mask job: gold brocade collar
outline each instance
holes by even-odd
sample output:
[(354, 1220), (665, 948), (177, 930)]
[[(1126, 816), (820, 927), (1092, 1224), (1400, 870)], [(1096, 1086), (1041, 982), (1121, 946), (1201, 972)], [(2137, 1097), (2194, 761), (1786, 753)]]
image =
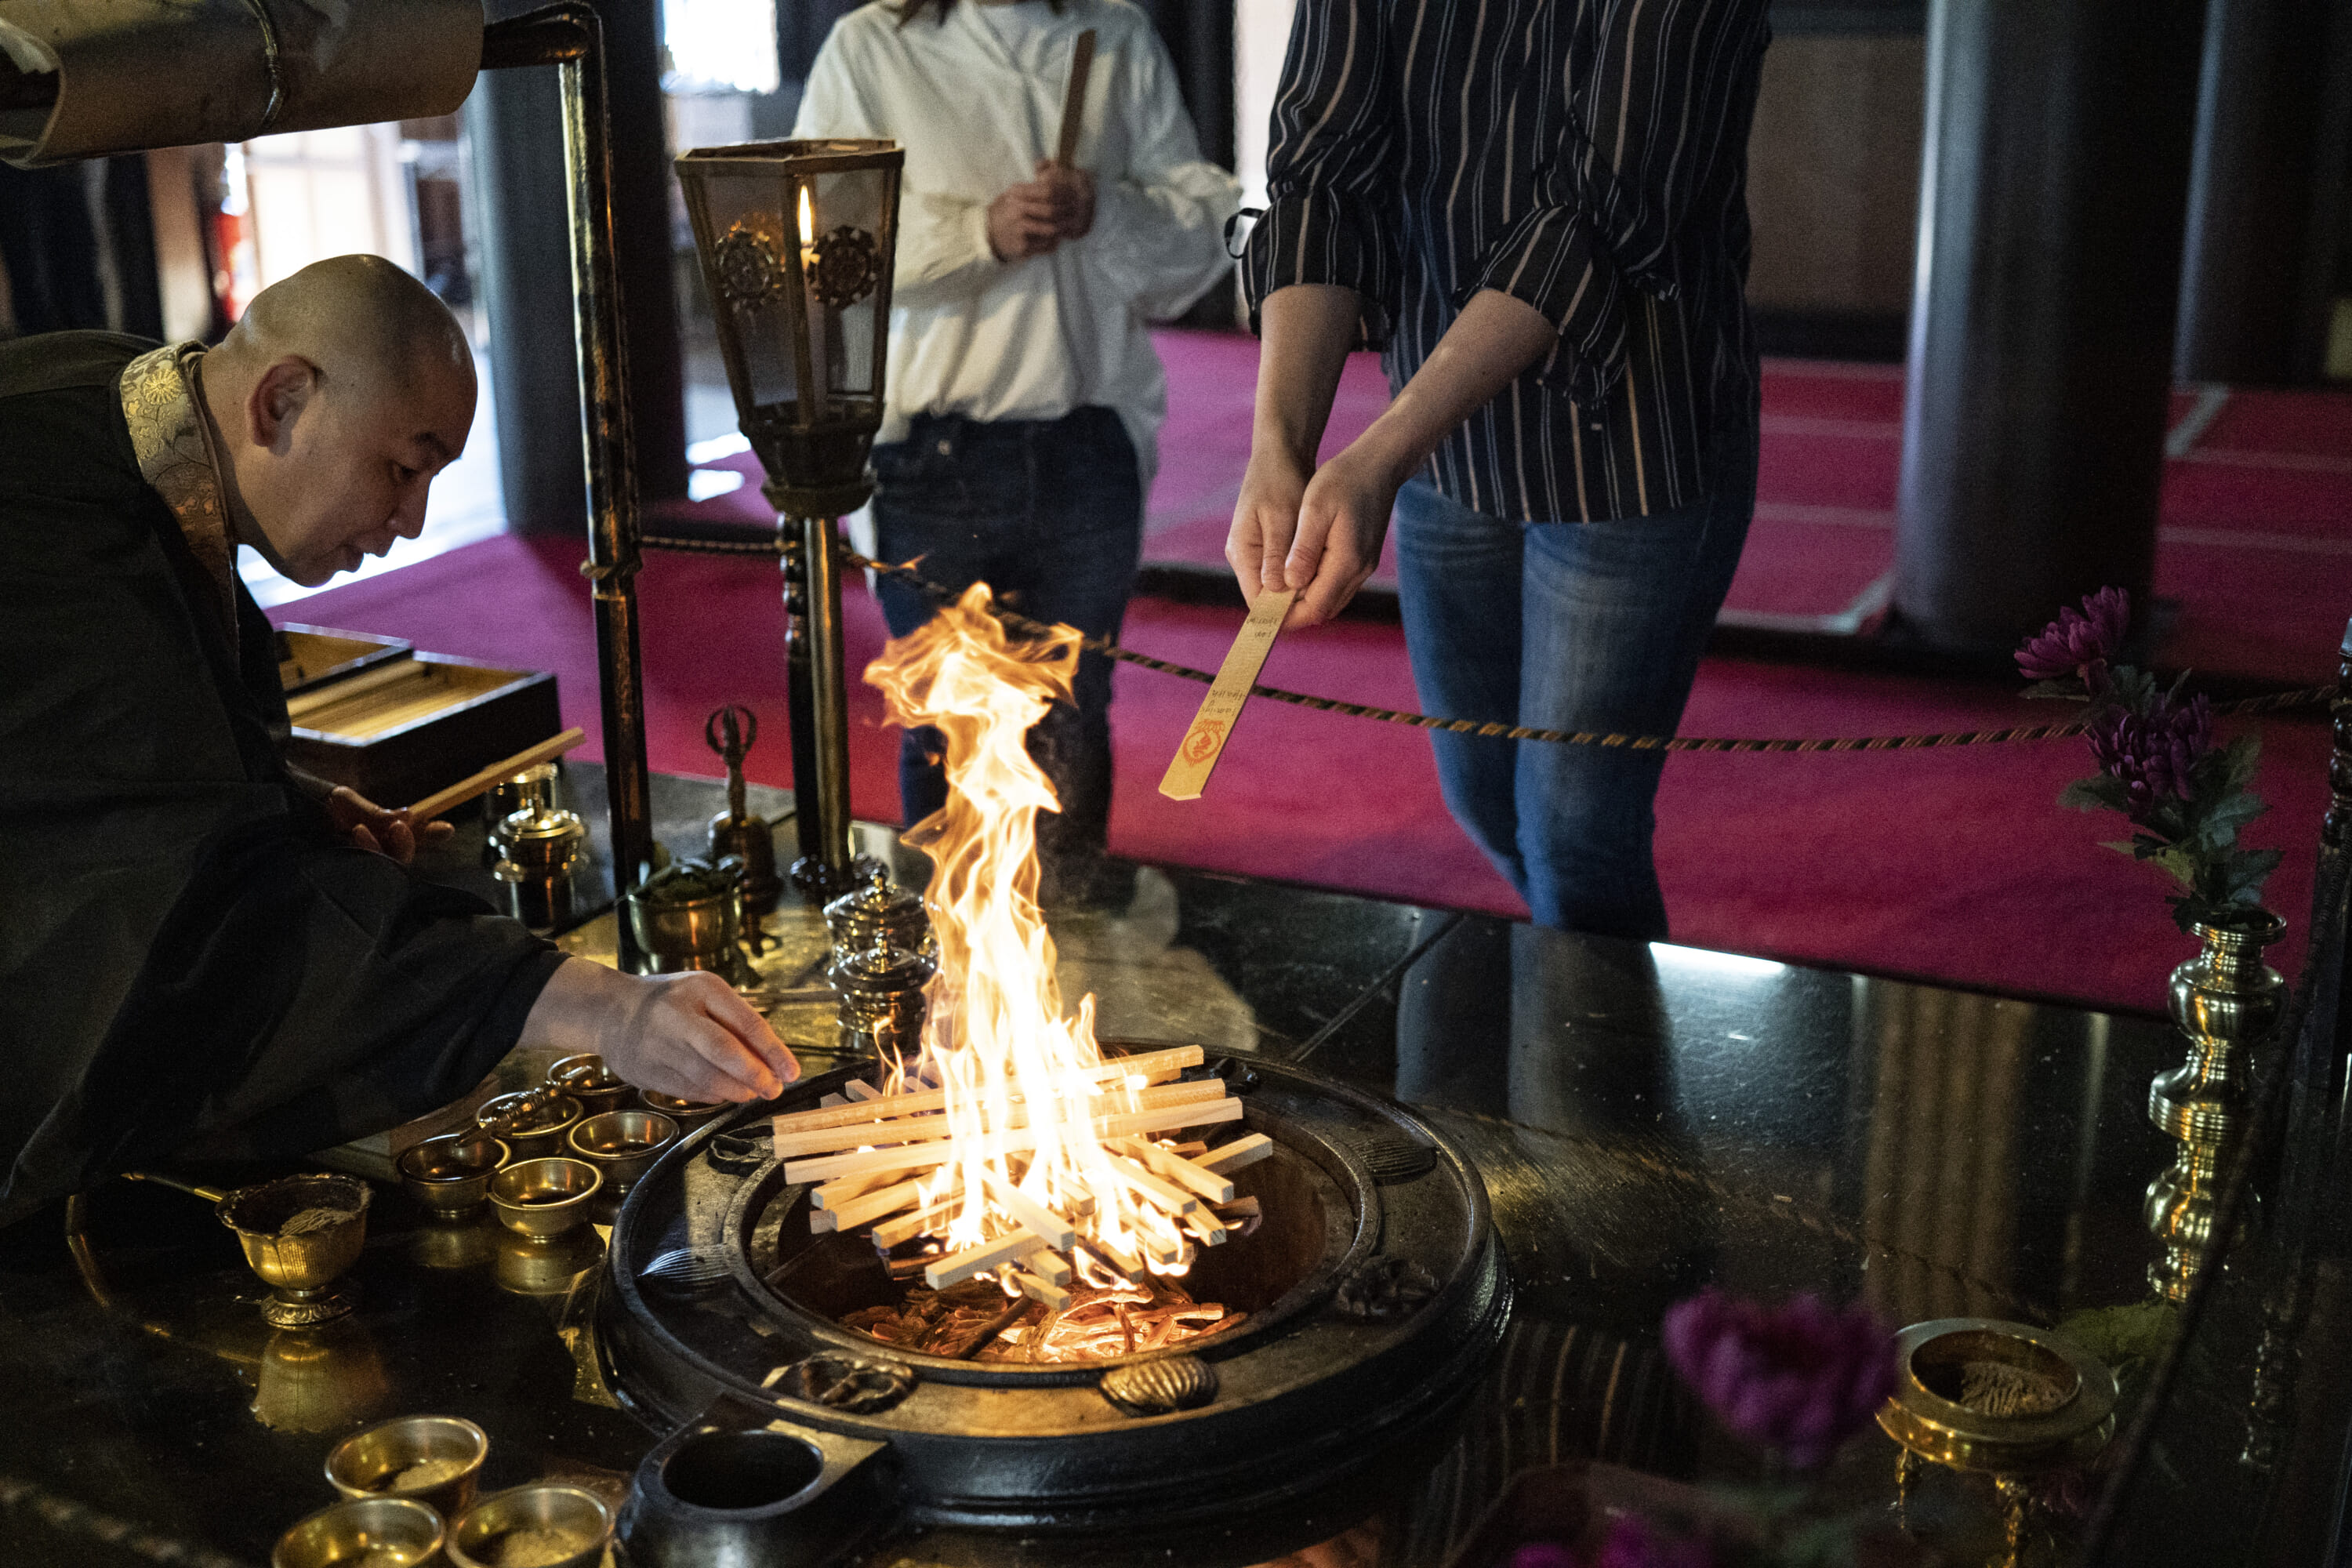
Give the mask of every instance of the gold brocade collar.
[(234, 645), (237, 624), (235, 553), (216, 451), (194, 395), (195, 363), (205, 352), (203, 343), (190, 341), (158, 348), (131, 362), (122, 372), (119, 388), (131, 439), (142, 479), (160, 495), (175, 518), (194, 557), (218, 591), (217, 604)]

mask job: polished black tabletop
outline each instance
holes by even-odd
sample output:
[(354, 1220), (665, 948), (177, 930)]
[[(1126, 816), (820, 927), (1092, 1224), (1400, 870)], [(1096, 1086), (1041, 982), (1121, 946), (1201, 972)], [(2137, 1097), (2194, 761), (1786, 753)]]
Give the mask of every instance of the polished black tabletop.
[[(1801, 1290), (1869, 1303), (1890, 1325), (1969, 1315), (2053, 1326), (2083, 1310), (2141, 1302), (2153, 1247), (2139, 1215), (2143, 1189), (2169, 1156), (2145, 1113), (2149, 1078), (2182, 1059), (2181, 1039), (2158, 1018), (2112, 1015), (1664, 944), (1645, 947), (1307, 888), (1147, 866), (1123, 908), (1055, 917), (1066, 994), (1095, 993), (1103, 1036), (1188, 1040), (1308, 1066), (1412, 1104), (1472, 1157), (1485, 1180), (1519, 1293), (1506, 1356), (1461, 1446), (1378, 1526), (1308, 1562), (1438, 1563), (1516, 1469), (1591, 1457), (1702, 1481), (1757, 1474), (1758, 1460), (1716, 1428), (1662, 1366), (1656, 1328), (1667, 1305), (1706, 1286), (1772, 1300)], [(87, 1195), (71, 1249), (54, 1213), (0, 1236), (1, 1563), (39, 1564), (265, 1563), (279, 1531), (333, 1498), (320, 1468), (332, 1442), (376, 1418), (425, 1410), (471, 1416), (492, 1435), (485, 1485), (568, 1475), (615, 1496), (653, 1441), (604, 1387), (583, 1302), (601, 1261), (598, 1243), (534, 1248), (494, 1223), (429, 1224), (393, 1185), (377, 1190), (356, 1313), (322, 1330), (270, 1330), (254, 1311), (260, 1288), (205, 1204), (170, 1190), (117, 1183)], [(789, 900), (763, 969), (778, 1027), (817, 1068), (843, 1059), (820, 977), (821, 925)], [(1956, 1563), (1983, 1560), (1998, 1528), (1990, 1491), (1954, 1479), (1912, 1505)], [(1895, 1447), (1874, 1430), (1850, 1445), (1826, 1482), (1842, 1500), (1892, 1515)], [(658, 837), (693, 853), (722, 792), (703, 781), (656, 780)], [(433, 874), (490, 892), (475, 826), (430, 858)], [(860, 846), (919, 879), (922, 863), (881, 829), (860, 827)], [(599, 772), (568, 767), (569, 801), (601, 826)], [(970, 1560), (892, 1535), (872, 1562)], [(610, 917), (565, 938), (572, 952), (610, 955)], [(2067, 1524), (2039, 1523), (2036, 1552), (2063, 1553)], [(782, 816), (786, 798), (755, 790), (755, 808)]]

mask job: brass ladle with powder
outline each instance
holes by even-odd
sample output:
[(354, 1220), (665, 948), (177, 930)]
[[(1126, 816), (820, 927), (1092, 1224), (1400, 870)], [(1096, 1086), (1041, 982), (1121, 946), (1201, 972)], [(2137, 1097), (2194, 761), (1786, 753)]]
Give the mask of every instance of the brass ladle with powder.
[(348, 1175), (320, 1173), (290, 1175), (226, 1192), (153, 1173), (128, 1172), (125, 1178), (164, 1185), (213, 1203), (216, 1217), (236, 1236), (249, 1268), (272, 1289), (260, 1306), (263, 1318), (277, 1327), (309, 1327), (346, 1314), (357, 1304), (357, 1286), (340, 1278), (359, 1258), (364, 1244), (366, 1213), (373, 1192), (366, 1182)]

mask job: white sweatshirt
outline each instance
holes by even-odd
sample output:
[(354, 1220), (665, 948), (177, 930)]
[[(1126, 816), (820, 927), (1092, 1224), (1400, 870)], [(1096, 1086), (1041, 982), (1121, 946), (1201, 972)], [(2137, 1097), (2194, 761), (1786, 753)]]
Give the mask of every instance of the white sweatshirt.
[[(897, 5), (877, 0), (837, 22), (813, 66), (795, 123), (795, 137), (888, 137), (905, 146), (882, 442), (904, 439), (913, 414), (954, 414), (982, 420), (1055, 418), (1088, 404), (1111, 406), (1127, 426), (1147, 488), (1156, 470), (1156, 433), (1165, 413), (1167, 384), (1145, 324), (1176, 315), (1232, 272), (1222, 229), (1239, 204), (1239, 182), (1202, 158), (1166, 53), (1146, 14), (1126, 0), (1068, 0), (1058, 16), (1042, 0), (983, 7), (975, 0), (955, 0), (943, 23), (933, 7), (902, 27)], [(1037, 161), (1054, 155), (1075, 40), (1087, 27), (1097, 33), (1075, 163), (1096, 176), (1097, 207), (1090, 233), (1047, 254), (1006, 265), (996, 260), (986, 239), (986, 207), (1005, 187), (1034, 178)]]

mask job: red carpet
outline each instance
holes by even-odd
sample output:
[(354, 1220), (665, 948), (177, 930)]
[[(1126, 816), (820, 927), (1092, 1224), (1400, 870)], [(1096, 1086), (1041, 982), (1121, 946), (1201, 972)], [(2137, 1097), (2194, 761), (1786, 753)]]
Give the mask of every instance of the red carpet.
[[(2057, 789), (2089, 765), (2079, 742), (1901, 754), (1677, 756), (1660, 795), (1658, 857), (1677, 939), (1699, 945), (2137, 1009), (2159, 1006), (2165, 972), (2190, 948), (2169, 926), (2161, 876), (2097, 847), (2116, 825), (2057, 809)], [(1171, 804), (1153, 786), (1202, 689), (1125, 668), (1118, 675), (1118, 782), (1112, 845), (1129, 856), (1517, 914), (1517, 902), (1444, 813), (1424, 738), (1409, 730), (1264, 703), (1253, 705), (1203, 801)], [(2352, 396), (2240, 394), (2168, 478), (2162, 572), (2183, 608), (2169, 656), (2192, 647), (2202, 668), (2326, 679), (2352, 596)], [(1884, 566), (1887, 525), (1848, 514), (1891, 507), (1902, 384), (1879, 368), (1776, 365), (1768, 380), (1764, 510), (1737, 593), (1751, 608), (1833, 609)], [(284, 605), (278, 617), (412, 637), (423, 647), (556, 671), (567, 721), (597, 731), (593, 634), (576, 542), (505, 538)], [(772, 570), (739, 560), (655, 555), (642, 578), (652, 765), (687, 774), (718, 771), (699, 737), (704, 715), (723, 701), (749, 701), (769, 723), (750, 771), (761, 782), (786, 784), (780, 613)], [(1984, 687), (1710, 659), (1701, 673), (1685, 733), (1822, 735), (1961, 729), (2053, 714)], [(1184, 337), (1171, 344), (1171, 426), (1149, 554), (1167, 559), (1171, 529), (1221, 535), (1246, 434), (1247, 382), (1233, 385), (1234, 340)], [(2299, 961), (2329, 743), (2324, 723), (2269, 721), (2260, 790), (2274, 807), (2248, 837), (2287, 851), (2269, 900), (2297, 929), (2273, 960), (2290, 972)], [(1285, 641), (1267, 668), (1271, 684), (1393, 706), (1415, 705), (1398, 631), (1349, 623)], [(1141, 651), (1213, 668), (1237, 624), (1230, 613), (1139, 601), (1124, 639)], [(878, 698), (861, 684), (853, 694), (853, 795), (861, 816), (895, 817), (894, 732), (881, 726)], [(878, 651), (883, 631), (872, 601), (853, 583), (846, 619), (853, 669)], [(1342, 412), (1368, 420), (1381, 391), (1356, 366)]]

